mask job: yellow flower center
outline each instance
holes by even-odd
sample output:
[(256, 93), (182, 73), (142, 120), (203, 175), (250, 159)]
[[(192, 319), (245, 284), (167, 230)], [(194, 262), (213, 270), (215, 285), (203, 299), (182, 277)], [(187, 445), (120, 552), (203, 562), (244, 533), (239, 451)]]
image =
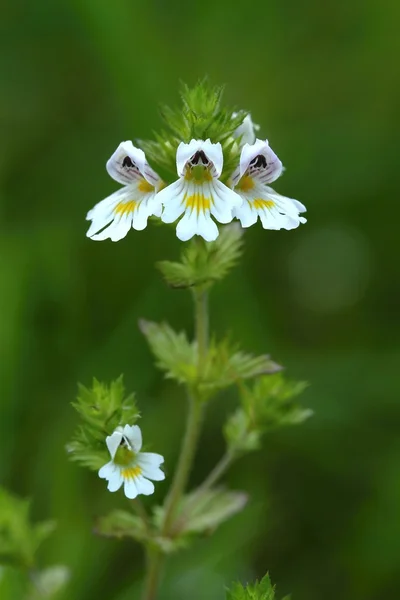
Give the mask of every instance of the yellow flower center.
[(248, 176), (249, 175), (244, 175), (240, 180), (237, 186), (241, 191), (246, 192), (250, 191), (251, 190), (255, 187), (255, 183), (252, 177)]
[(196, 193), (193, 195), (185, 197), (185, 204), (186, 208), (190, 208), (197, 211), (197, 215), (201, 211), (203, 212), (211, 207), (211, 199), (206, 197), (201, 193)]
[(121, 470), (121, 474), (124, 479), (133, 479), (137, 477), (142, 473), (142, 469), (137, 466), (133, 466), (135, 467), (128, 467)]
[(115, 214), (118, 215), (118, 214), (122, 216), (129, 213), (134, 212), (135, 209), (138, 203), (138, 202), (132, 200), (125, 202), (121, 202), (117, 204), (114, 210)]
[(140, 182), (138, 186), (139, 191), (143, 193), (150, 193), (154, 191), (154, 186), (150, 184), (147, 180), (143, 178)]
[(265, 208), (270, 209), (274, 207), (275, 203), (271, 200), (266, 200), (259, 198), (255, 198), (252, 203), (254, 208), (258, 209), (262, 209)]

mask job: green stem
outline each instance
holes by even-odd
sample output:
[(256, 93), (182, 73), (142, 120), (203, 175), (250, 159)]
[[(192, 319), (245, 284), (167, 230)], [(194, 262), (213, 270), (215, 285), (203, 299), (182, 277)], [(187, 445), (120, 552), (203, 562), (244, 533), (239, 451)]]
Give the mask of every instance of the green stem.
[(159, 550), (149, 549), (147, 557), (146, 578), (142, 600), (155, 600), (157, 595), (164, 559), (164, 557)]
[(232, 451), (227, 450), (223, 456), (203, 482), (198, 488), (197, 491), (199, 494), (209, 489), (222, 477), (232, 464), (236, 458), (236, 454)]
[[(188, 396), (189, 406), (185, 433), (175, 474), (165, 505), (164, 519), (162, 529), (162, 535), (167, 537), (172, 531), (177, 509), (185, 490), (192, 466), (201, 427), (204, 408), (202, 401), (197, 392), (189, 391)], [(198, 378), (201, 379), (204, 370), (208, 346), (208, 313), (207, 292), (202, 289), (194, 289), (196, 339), (198, 352)], [(147, 574), (143, 600), (155, 600), (161, 575), (164, 558), (159, 550), (152, 550), (148, 557)]]

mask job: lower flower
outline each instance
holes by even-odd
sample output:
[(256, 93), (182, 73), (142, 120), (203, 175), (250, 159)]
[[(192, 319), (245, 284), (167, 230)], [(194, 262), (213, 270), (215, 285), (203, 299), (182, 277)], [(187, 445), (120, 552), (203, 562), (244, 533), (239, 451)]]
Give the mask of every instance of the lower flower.
[(164, 457), (156, 453), (140, 452), (142, 445), (142, 439), (140, 427), (125, 425), (124, 428), (118, 427), (111, 436), (106, 437), (106, 443), (112, 460), (99, 469), (99, 477), (108, 481), (108, 491), (115, 492), (123, 486), (125, 495), (130, 499), (135, 499), (139, 494), (148, 495), (153, 493), (155, 489), (152, 481), (160, 481), (165, 479), (165, 473), (159, 468), (164, 461)]

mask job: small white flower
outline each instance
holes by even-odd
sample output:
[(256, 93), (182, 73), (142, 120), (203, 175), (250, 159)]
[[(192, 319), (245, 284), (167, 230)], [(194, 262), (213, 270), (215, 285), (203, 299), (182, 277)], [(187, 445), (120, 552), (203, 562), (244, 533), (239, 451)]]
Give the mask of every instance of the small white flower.
[(204, 141), (192, 139), (189, 144), (181, 143), (178, 148), (176, 160), (179, 179), (157, 194), (156, 199), (164, 205), (164, 210), (161, 218), (164, 223), (172, 223), (184, 212), (183, 218), (179, 222), (176, 229), (177, 237), (184, 242), (196, 235), (200, 235), (207, 241), (214, 241), (219, 235), (218, 227), (211, 217), (212, 214), (219, 223), (229, 223), (233, 220), (232, 211), (233, 207), (241, 204), (241, 198), (233, 191), (218, 180), (222, 172), (223, 160), (222, 148), (220, 143), (213, 144), (209, 139)]
[[(242, 123), (235, 131), (233, 135), (236, 139), (241, 136), (240, 144), (241, 148), (245, 143), (252, 144), (256, 141), (256, 136), (255, 131), (258, 131), (261, 127), (257, 124), (253, 123), (252, 119), (250, 114), (247, 114)], [(238, 113), (232, 113), (232, 118), (236, 117)]]
[(156, 453), (140, 452), (142, 445), (142, 434), (138, 425), (133, 426), (125, 425), (125, 428), (119, 427), (111, 435), (106, 438), (106, 443), (112, 459), (98, 471), (99, 477), (108, 481), (108, 490), (114, 492), (120, 489), (124, 484), (124, 493), (129, 499), (133, 499), (140, 494), (149, 495), (154, 492), (154, 484), (149, 480), (160, 481), (165, 479), (165, 474), (159, 467), (164, 461), (164, 457)]
[(134, 147), (131, 141), (126, 141), (121, 143), (106, 164), (106, 168), (110, 176), (124, 187), (100, 202), (87, 214), (87, 220), (93, 221), (86, 235), (94, 240), (104, 240), (109, 238), (113, 241), (118, 241), (125, 237), (131, 227), (137, 230), (143, 230), (147, 225), (148, 217), (152, 215), (161, 216), (161, 205), (155, 201), (156, 194), (163, 182), (146, 161), (145, 154), (141, 149)]
[(242, 227), (248, 227), (256, 223), (259, 216), (262, 223), (263, 228), (276, 230), (283, 229), (289, 230), (298, 227), (300, 223), (305, 223), (306, 219), (298, 214), (306, 211), (305, 205), (296, 200), (285, 197), (277, 193), (271, 188), (267, 184), (276, 180), (281, 174), (283, 170), (282, 163), (270, 147), (267, 141), (257, 140), (253, 145), (245, 144), (241, 152), (240, 165), (231, 178), (236, 191), (243, 199), (242, 206), (234, 208), (234, 216), (240, 220)]

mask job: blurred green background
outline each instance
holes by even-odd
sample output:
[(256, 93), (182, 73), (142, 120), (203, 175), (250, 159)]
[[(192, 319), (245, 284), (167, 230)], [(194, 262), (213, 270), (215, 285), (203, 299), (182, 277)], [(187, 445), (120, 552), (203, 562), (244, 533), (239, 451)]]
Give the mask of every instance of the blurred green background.
[[(71, 0), (58, 2), (14, 0), (3, 7), (0, 63), (2, 140), (0, 152), (1, 193), (0, 280), (0, 482), (19, 495), (32, 495), (34, 518), (56, 518), (60, 527), (40, 552), (43, 564), (66, 563), (73, 571), (65, 599), (137, 599), (144, 566), (139, 546), (93, 537), (92, 527), (95, 516), (127, 503), (122, 494), (107, 494), (103, 480), (68, 462), (64, 448), (77, 422), (70, 404), (76, 393), (76, 381), (90, 385), (92, 375), (106, 381), (124, 372), (127, 388), (138, 392), (145, 438), (165, 455), (168, 476), (174, 469), (185, 412), (183, 392), (162, 378), (137, 327), (138, 318), (167, 319), (175, 328), (193, 328), (190, 295), (167, 289), (153, 265), (157, 259), (178, 257), (180, 244), (170, 228), (152, 226), (115, 244), (87, 240), (85, 212), (119, 186), (105, 172), (105, 163), (121, 140), (148, 137), (159, 127), (158, 102), (176, 103), (179, 79), (193, 84), (207, 72), (213, 83), (227, 83), (225, 101), (249, 110), (288, 170), (274, 186), (279, 192), (300, 199), (308, 208), (309, 223), (292, 232), (265, 232), (259, 225), (247, 231), (244, 262), (214, 292), (211, 303), (213, 329), (222, 335), (228, 330), (248, 350), (271, 353), (291, 377), (311, 382), (301, 401), (316, 412), (307, 424), (270, 435), (262, 452), (246, 457), (228, 473), (231, 487), (251, 490), (251, 502), (243, 513), (222, 526), (211, 540), (204, 539), (171, 560), (159, 600), (223, 600), (223, 585), (236, 578), (251, 580), (269, 569), (282, 594), (292, 592), (294, 600), (379, 600), (400, 595), (400, 464), (398, 224), (399, 220), (398, 115), (400, 99), (398, 22), (400, 6), (395, 0), (379, 3), (372, 0), (241, 3), (225, 0), (200, 2)], [(211, 406), (191, 482), (200, 482), (222, 453), (221, 424), (236, 400), (228, 393)], [(158, 485), (156, 501), (162, 499), (167, 484)]]

